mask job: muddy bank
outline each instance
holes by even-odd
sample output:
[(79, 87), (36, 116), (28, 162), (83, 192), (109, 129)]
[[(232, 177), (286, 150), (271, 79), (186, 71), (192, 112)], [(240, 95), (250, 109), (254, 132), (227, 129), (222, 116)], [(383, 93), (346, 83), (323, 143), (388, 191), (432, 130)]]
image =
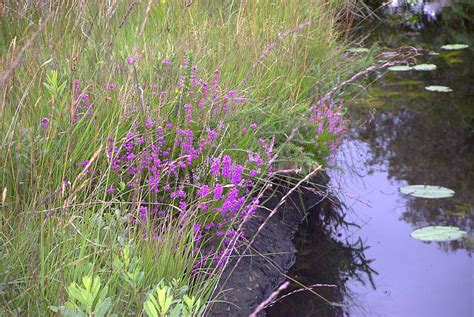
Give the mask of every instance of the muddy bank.
[[(243, 255), (237, 266), (235, 258), (225, 270), (218, 286), (219, 300), (224, 302), (217, 303), (212, 306), (209, 316), (247, 316), (285, 280), (284, 275), (296, 261), (296, 250), (293, 239), (299, 227), (307, 215), (314, 214), (317, 218), (322, 217), (331, 210), (332, 200), (328, 198), (326, 186), (329, 178), (321, 173), (308, 183), (302, 184), (299, 189), (293, 192), (279, 210), (267, 223), (257, 236), (251, 248), (244, 254), (240, 254), (245, 250), (244, 245), (236, 251), (236, 255)], [(246, 225), (245, 232), (247, 238), (251, 239), (272, 210), (292, 187), (287, 183), (280, 181), (274, 188), (265, 195), (265, 208), (260, 208), (256, 213), (254, 218)]]

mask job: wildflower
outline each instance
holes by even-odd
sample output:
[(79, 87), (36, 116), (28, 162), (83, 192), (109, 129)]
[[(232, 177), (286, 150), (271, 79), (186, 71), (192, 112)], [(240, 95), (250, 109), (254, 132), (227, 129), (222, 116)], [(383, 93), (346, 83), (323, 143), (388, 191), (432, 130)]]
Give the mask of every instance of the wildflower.
[(114, 90), (116, 88), (116, 84), (114, 83), (107, 83), (105, 86), (106, 89), (109, 90)]
[(222, 198), (223, 189), (223, 185), (221, 184), (219, 184), (215, 186), (213, 190), (213, 196), (214, 200), (220, 200), (221, 196)]
[(137, 62), (137, 58), (135, 56), (131, 55), (132, 56), (127, 57), (127, 62), (129, 65), (136, 64)]
[(200, 189), (197, 192), (198, 195), (202, 197), (206, 196), (210, 193), (210, 189), (208, 185), (202, 185)]
[(152, 121), (145, 121), (144, 124), (145, 127), (152, 127), (154, 124), (154, 122)]
[(115, 192), (115, 188), (112, 186), (110, 187), (105, 191), (110, 194)]
[(146, 220), (147, 216), (147, 207), (143, 206), (140, 206), (139, 210), (140, 214), (140, 218), (143, 220)]
[(220, 169), (220, 158), (214, 158), (211, 167), (211, 175), (218, 177), (220, 173), (219, 171)]
[(256, 130), (257, 126), (257, 125), (258, 124), (254, 123), (249, 127), (253, 130)]
[(165, 65), (170, 65), (171, 63), (171, 61), (165, 58), (165, 59), (162, 60), (162, 64)]
[(244, 167), (238, 164), (234, 166), (232, 174), (232, 183), (236, 186), (239, 184), (242, 179), (242, 175), (241, 175), (244, 169)]
[(49, 119), (44, 117), (41, 120), (41, 128), (43, 129), (47, 129), (49, 126)]
[(227, 155), (226, 154), (223, 158), (222, 163), (222, 176), (227, 177), (225, 178), (231, 179), (232, 175), (231, 168), (231, 162), (232, 162), (231, 158)]

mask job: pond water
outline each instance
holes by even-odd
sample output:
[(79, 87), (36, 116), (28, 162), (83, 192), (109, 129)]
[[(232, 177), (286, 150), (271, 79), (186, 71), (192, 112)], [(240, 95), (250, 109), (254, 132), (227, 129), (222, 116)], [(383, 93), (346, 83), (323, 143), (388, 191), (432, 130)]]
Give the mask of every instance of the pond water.
[[(402, 317), (447, 316), (474, 316), (474, 265), (472, 257), (473, 241), (472, 226), (474, 218), (474, 1), (411, 1), (411, 6), (402, 1), (392, 1), (383, 9), (377, 11), (382, 19), (370, 27), (370, 39), (365, 41), (389, 49), (407, 45), (425, 49), (423, 55), (418, 58), (418, 62), (438, 65), (435, 71), (388, 72), (369, 88), (354, 108), (352, 121), (361, 123), (347, 136), (341, 147), (336, 164), (341, 169), (331, 172), (333, 191), (338, 193), (346, 208), (346, 221), (357, 224), (339, 233), (344, 244), (337, 245), (338, 238), (319, 234), (314, 225), (299, 235), (298, 261), (289, 275), (309, 285), (320, 283), (339, 283), (340, 293), (326, 289), (321, 294), (331, 301), (343, 302), (344, 306), (330, 309), (312, 293), (300, 292), (289, 296), (266, 311), (268, 316), (398, 316)], [(429, 243), (413, 239), (409, 234), (417, 228), (434, 225), (459, 227), (469, 233), (467, 238), (451, 242)], [(455, 191), (454, 197), (441, 199), (416, 198), (400, 194), (399, 187), (416, 184), (427, 184), (447, 187)], [(468, 43), (470, 48), (457, 51), (447, 51), (440, 49), (443, 44)], [(424, 87), (433, 85), (449, 86), (453, 91), (448, 93), (429, 92)]]

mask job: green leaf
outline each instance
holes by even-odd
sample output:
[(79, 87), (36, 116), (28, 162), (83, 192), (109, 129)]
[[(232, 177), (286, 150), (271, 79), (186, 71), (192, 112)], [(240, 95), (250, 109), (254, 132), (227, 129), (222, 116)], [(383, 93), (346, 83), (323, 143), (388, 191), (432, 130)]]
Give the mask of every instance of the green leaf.
[(67, 289), (70, 296), (77, 300), (84, 305), (87, 305), (87, 300), (83, 295), (81, 291), (81, 290), (78, 289), (77, 285), (73, 282)]
[(438, 186), (426, 185), (411, 185), (409, 186), (405, 186), (400, 188), (401, 193), (421, 198), (428, 198), (432, 199), (452, 197), (455, 193), (454, 191), (448, 188)]
[(426, 90), (434, 92), (450, 92), (454, 91), (449, 87), (445, 86), (429, 86), (425, 87)]
[(459, 50), (464, 49), (469, 47), (469, 45), (465, 44), (447, 44), (449, 45), (445, 45), (441, 46), (442, 49), (447, 50)]
[(468, 233), (464, 231), (457, 227), (447, 226), (430, 226), (421, 228), (415, 230), (410, 234), (412, 238), (417, 239), (423, 241), (435, 241), (439, 242), (444, 241), (450, 241), (457, 240), (465, 236)]
[(389, 71), (398, 71), (396, 72), (405, 71), (409, 71), (413, 69), (413, 67), (405, 65), (399, 65), (397, 66), (393, 66), (388, 68)]
[(181, 304), (177, 304), (174, 308), (170, 313), (170, 317), (179, 317), (186, 316), (186, 315), (182, 313), (183, 305)]
[(144, 309), (147, 315), (147, 316), (152, 317), (158, 317), (158, 312), (155, 307), (152, 303), (151, 301), (146, 301), (144, 304)]
[(55, 306), (52, 306), (52, 305), (48, 307), (50, 310), (56, 313), (59, 312), (59, 308)]
[(433, 64), (421, 64), (413, 67), (414, 70), (419, 71), (432, 71), (437, 69), (437, 66)]
[(106, 298), (105, 300), (99, 303), (98, 304), (95, 309), (94, 312), (95, 313), (94, 316), (101, 317), (105, 316), (111, 304), (111, 300), (110, 298)]

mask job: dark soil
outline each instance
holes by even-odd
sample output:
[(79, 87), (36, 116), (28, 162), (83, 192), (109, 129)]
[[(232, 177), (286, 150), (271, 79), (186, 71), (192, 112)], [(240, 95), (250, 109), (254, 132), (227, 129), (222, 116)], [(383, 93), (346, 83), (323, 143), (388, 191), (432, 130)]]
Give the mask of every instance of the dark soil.
[[(209, 316), (247, 316), (279, 286), (284, 282), (285, 278), (283, 274), (288, 271), (296, 261), (296, 249), (293, 243), (293, 239), (300, 225), (308, 214), (320, 212), (322, 204), (327, 205), (329, 201), (325, 186), (328, 181), (327, 177), (321, 174), (309, 182), (304, 184), (291, 194), (275, 215), (271, 218), (257, 236), (251, 247), (236, 266), (237, 257), (232, 260), (225, 271), (218, 285), (216, 302), (210, 309)], [(246, 236), (249, 240), (254, 236), (258, 229), (281, 199), (292, 188), (292, 184), (282, 181), (266, 194), (265, 208), (257, 210), (253, 219), (247, 223), (244, 231)], [(238, 255), (246, 249), (244, 245), (237, 249), (235, 256)]]

